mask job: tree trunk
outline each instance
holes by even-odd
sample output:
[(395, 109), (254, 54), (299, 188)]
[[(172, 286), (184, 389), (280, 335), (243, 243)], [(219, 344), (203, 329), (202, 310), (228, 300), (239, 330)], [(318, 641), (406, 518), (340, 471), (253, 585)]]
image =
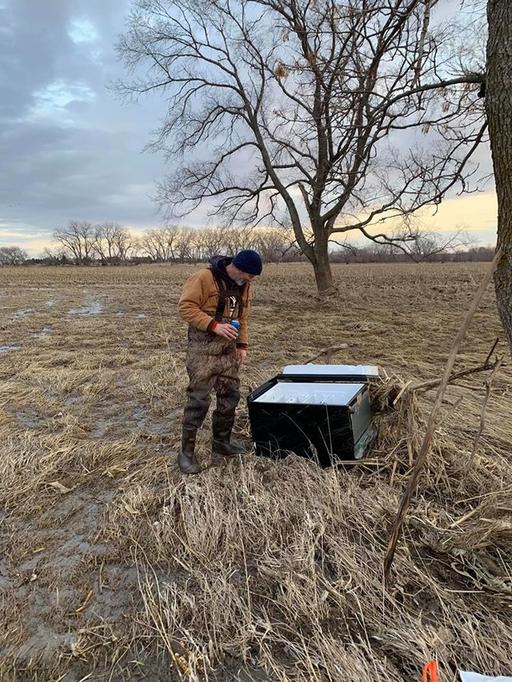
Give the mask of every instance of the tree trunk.
[(315, 258), (312, 262), (314, 270), (319, 298), (323, 298), (335, 294), (337, 290), (334, 284), (332, 273), (331, 265), (328, 252), (328, 246), (327, 242), (316, 240), (314, 247)]
[(512, 353), (512, 3), (508, 0), (488, 0), (488, 14), (489, 36), (487, 50), (487, 67), (486, 104), (498, 202), (498, 227), (497, 246), (502, 248), (502, 254), (495, 276), (495, 286), (498, 309), (506, 336)]
[(295, 206), (291, 201), (288, 207), (289, 213), (296, 241), (303, 254), (313, 266), (317, 288), (318, 296), (324, 298), (334, 294), (337, 290), (334, 284), (328, 250), (328, 234), (323, 225), (313, 230), (315, 236), (313, 243), (307, 241), (304, 231)]

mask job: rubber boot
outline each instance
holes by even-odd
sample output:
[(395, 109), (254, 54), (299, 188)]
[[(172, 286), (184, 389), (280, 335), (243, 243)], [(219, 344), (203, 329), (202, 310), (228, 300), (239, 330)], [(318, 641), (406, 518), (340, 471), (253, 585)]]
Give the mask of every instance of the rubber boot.
[(187, 474), (196, 474), (200, 472), (201, 468), (195, 456), (194, 452), (195, 448), (196, 432), (191, 430), (183, 429), (182, 438), (182, 448), (178, 456), (178, 464), (182, 473)]
[(213, 454), (221, 455), (231, 457), (240, 455), (246, 452), (244, 448), (236, 443), (230, 443), (230, 433), (225, 434), (223, 433), (213, 433), (212, 450)]

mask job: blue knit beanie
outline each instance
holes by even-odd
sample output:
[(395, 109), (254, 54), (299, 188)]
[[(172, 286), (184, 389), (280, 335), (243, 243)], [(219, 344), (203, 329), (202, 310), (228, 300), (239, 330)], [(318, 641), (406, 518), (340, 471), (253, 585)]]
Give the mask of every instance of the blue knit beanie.
[(262, 271), (262, 260), (259, 254), (253, 250), (242, 250), (232, 259), (232, 264), (242, 272), (253, 275), (260, 275)]

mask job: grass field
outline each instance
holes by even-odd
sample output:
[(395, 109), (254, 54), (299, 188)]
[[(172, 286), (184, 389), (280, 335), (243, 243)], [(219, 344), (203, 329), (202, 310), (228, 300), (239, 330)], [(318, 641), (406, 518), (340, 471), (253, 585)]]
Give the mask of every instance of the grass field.
[[(345, 471), (322, 470), (293, 456), (279, 463), (248, 456), (208, 468), (199, 477), (182, 478), (175, 465), (186, 376), (184, 367), (185, 325), (175, 316), (180, 287), (193, 266), (142, 266), (126, 268), (0, 268), (0, 347), (1, 407), (0, 508), (2, 550), (0, 556), (0, 680), (7, 680), (275, 680), (420, 681), (423, 662), (437, 656), (443, 672), (442, 682), (455, 681), (457, 668), (512, 675), (511, 462), (512, 370), (503, 341), (497, 350), (506, 360), (493, 382), (482, 434), (471, 462), (489, 373), (471, 375), (448, 388), (434, 445), (399, 546), (389, 590), (382, 588), (382, 562), (390, 525), (414, 457), (434, 391), (406, 394), (381, 420), (381, 436), (366, 463)], [(347, 342), (334, 362), (380, 364), (391, 377), (385, 390), (393, 394), (404, 383), (438, 378), (465, 311), (487, 265), (476, 264), (335, 266), (340, 295), (325, 304), (317, 302), (311, 270), (303, 265), (270, 265), (255, 287), (249, 356), (242, 378), (244, 394), (288, 364), (304, 361), (324, 347)], [(490, 287), (458, 356), (457, 370), (482, 364), (500, 331)], [(238, 437), (250, 445), (246, 408), (242, 402), (236, 427)], [(209, 462), (207, 424), (198, 444), (202, 462)]]

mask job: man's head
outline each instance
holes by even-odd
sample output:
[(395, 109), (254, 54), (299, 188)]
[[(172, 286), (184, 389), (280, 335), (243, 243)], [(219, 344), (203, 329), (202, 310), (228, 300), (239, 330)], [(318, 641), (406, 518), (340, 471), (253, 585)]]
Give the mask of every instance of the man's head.
[(242, 250), (235, 256), (227, 267), (228, 274), (237, 284), (241, 285), (251, 281), (262, 273), (262, 261), (260, 256), (255, 250)]

